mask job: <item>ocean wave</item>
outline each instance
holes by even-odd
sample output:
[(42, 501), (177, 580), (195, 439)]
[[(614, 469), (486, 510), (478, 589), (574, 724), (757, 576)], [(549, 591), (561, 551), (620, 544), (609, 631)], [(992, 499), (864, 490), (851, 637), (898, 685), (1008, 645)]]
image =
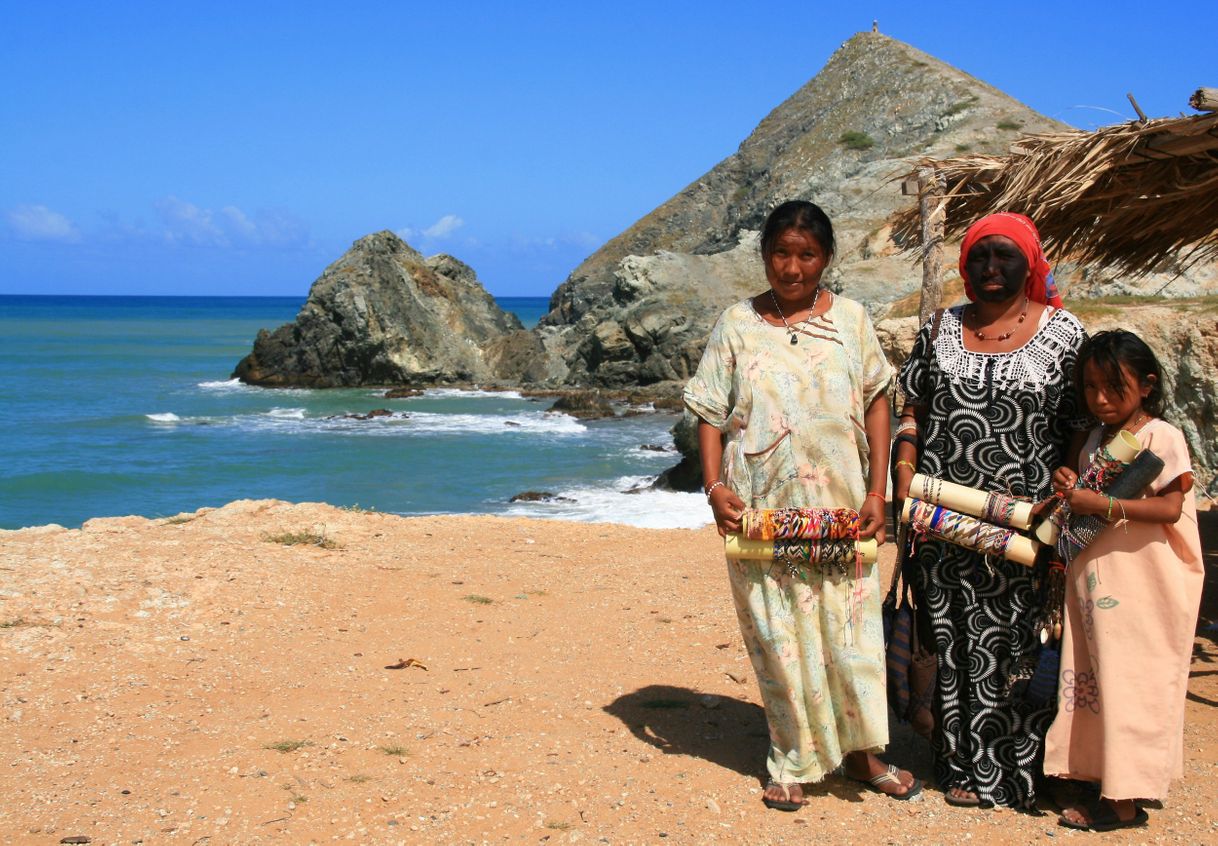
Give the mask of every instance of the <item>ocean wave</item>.
[(266, 412), (265, 415), (273, 418), (295, 420), (305, 420), (307, 411), (303, 408), (281, 408), (275, 407)]
[(467, 433), (492, 434), (513, 432), (559, 434), (580, 434), (587, 431), (587, 427), (575, 418), (561, 413), (537, 412), (524, 412), (508, 416), (465, 414), (449, 414), (422, 412), (410, 412), (410, 419), (417, 426), (429, 433)]
[(581, 486), (556, 490), (556, 501), (511, 504), (503, 513), (507, 516), (513, 516), (597, 523), (616, 523), (645, 528), (700, 528), (713, 521), (704, 496), (696, 493), (683, 493), (651, 489), (655, 476), (624, 476), (607, 486)]
[(226, 380), (215, 380), (196, 383), (196, 387), (212, 393), (222, 393), (245, 392), (251, 393), (270, 392), (281, 394), (308, 394), (312, 389), (304, 388), (264, 387), (247, 384), (236, 378)]
[(170, 412), (160, 413), (146, 414), (145, 417), (150, 421), (157, 423), (179, 423), (182, 419), (178, 415)]
[(438, 388), (428, 388), (423, 391), (423, 396), (431, 398), (491, 398), (514, 399), (523, 399), (523, 395), (517, 390), (493, 391), (474, 389)]

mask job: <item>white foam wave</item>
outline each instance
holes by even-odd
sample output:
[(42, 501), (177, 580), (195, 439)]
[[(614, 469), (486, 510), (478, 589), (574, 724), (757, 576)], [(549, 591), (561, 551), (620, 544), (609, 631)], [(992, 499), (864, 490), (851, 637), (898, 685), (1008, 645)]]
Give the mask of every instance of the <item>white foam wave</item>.
[(150, 421), (157, 423), (176, 423), (181, 421), (181, 418), (177, 415), (170, 412), (160, 413), (146, 414), (145, 417)]
[(275, 407), (266, 412), (266, 416), (279, 419), (302, 420), (306, 418), (306, 411), (302, 408), (281, 408)]
[(197, 387), (210, 391), (217, 392), (225, 392), (251, 390), (256, 390), (253, 387), (242, 382), (236, 378), (226, 380), (205, 381), (197, 383)]
[(409, 418), (412, 424), (428, 433), (492, 433), (515, 432), (558, 434), (579, 434), (587, 431), (587, 427), (576, 419), (567, 415), (544, 412), (528, 412), (505, 416), (411, 412)]
[(440, 388), (429, 388), (424, 390), (423, 396), (434, 398), (491, 398), (514, 399), (523, 399), (522, 393), (513, 390), (493, 391), (470, 389)]
[(619, 478), (609, 487), (580, 486), (556, 491), (557, 496), (566, 501), (514, 503), (505, 510), (505, 515), (597, 523), (602, 522), (618, 523), (644, 528), (699, 528), (713, 521), (705, 497), (699, 494), (654, 490), (649, 487), (655, 477), (628, 476)]

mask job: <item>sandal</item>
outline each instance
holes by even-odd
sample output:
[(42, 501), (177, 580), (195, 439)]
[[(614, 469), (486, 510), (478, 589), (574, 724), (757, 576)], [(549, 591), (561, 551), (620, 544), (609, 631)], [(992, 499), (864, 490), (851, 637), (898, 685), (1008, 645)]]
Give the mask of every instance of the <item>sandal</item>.
[[(890, 764), (884, 772), (868, 778), (857, 778), (842, 770), (850, 780), (866, 785), (875, 792), (897, 801), (907, 801), (922, 792), (923, 782), (916, 778), (906, 787), (899, 777), (899, 771), (896, 766)], [(906, 788), (905, 793), (897, 794), (884, 790), (881, 785), (892, 784)]]
[(950, 789), (944, 793), (944, 801), (949, 805), (956, 807), (980, 807), (981, 803), (981, 798), (972, 791), (968, 791), (972, 796), (956, 796), (951, 793)]
[(1135, 814), (1130, 820), (1122, 820), (1109, 802), (1102, 801), (1086, 806), (1086, 813), (1090, 821), (1086, 823), (1075, 822), (1063, 816), (1059, 817), (1058, 822), (1059, 826), (1085, 831), (1104, 832), (1125, 828), (1141, 827), (1148, 823), (1148, 815), (1142, 808), (1135, 806)]
[(787, 812), (794, 812), (802, 808), (806, 801), (792, 799), (790, 792), (791, 785), (781, 784), (771, 780), (767, 782), (765, 789), (780, 788), (783, 792), (785, 799), (777, 800), (768, 798), (763, 795), (763, 804), (768, 808), (775, 810)]

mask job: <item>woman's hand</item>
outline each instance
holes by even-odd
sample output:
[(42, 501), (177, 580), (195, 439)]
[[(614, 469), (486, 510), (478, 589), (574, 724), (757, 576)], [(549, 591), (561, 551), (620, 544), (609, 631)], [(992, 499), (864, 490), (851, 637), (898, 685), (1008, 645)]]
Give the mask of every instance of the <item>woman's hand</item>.
[(1055, 492), (1064, 493), (1074, 488), (1078, 477), (1076, 473), (1068, 467), (1064, 466), (1059, 466), (1052, 476), (1052, 486)]
[(859, 535), (860, 539), (875, 538), (878, 544), (883, 544), (886, 536), (885, 528), (884, 503), (883, 499), (877, 496), (868, 495), (859, 510), (860, 524)]
[(740, 518), (742, 513), (746, 506), (742, 500), (729, 488), (725, 485), (717, 485), (708, 497), (712, 509), (718, 532), (722, 538), (728, 533), (737, 533), (741, 531)]

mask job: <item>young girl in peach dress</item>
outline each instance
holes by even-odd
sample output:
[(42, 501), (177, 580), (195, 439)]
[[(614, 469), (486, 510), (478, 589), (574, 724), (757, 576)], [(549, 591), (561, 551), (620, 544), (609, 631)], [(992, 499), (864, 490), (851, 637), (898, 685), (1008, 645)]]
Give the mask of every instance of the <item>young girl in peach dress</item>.
[(1052, 482), (1074, 514), (1102, 516), (1114, 522), (1068, 565), (1058, 712), (1046, 739), (1045, 774), (1099, 784), (1100, 800), (1084, 807), (1066, 807), (1058, 823), (1071, 828), (1104, 831), (1147, 824), (1147, 814), (1135, 801), (1164, 798), (1171, 779), (1182, 776), (1184, 711), (1189, 667), (1204, 577), (1189, 455), (1182, 432), (1159, 417), (1162, 405), (1162, 371), (1151, 349), (1133, 333), (1119, 330), (1096, 334), (1079, 353), (1081, 391), (1091, 413), (1103, 424), (1092, 431), (1078, 458), (1078, 472), (1090, 464), (1090, 456), (1123, 428), (1165, 462), (1161, 474), (1136, 498), (1115, 499), (1089, 489), (1075, 489), (1076, 468), (1060, 467)]

